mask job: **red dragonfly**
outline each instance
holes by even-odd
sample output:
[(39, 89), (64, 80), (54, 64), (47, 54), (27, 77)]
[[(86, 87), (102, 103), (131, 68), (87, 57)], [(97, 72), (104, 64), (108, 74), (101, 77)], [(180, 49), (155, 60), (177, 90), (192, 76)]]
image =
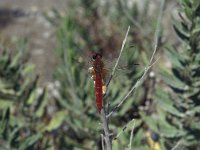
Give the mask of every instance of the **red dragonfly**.
[[(91, 66), (89, 69), (89, 73), (91, 74), (91, 77), (94, 82), (95, 91), (96, 103), (96, 107), (100, 113), (103, 106), (103, 97), (106, 92), (106, 89), (112, 77), (108, 78), (110, 79), (107, 78), (109, 73), (109, 70), (106, 68), (102, 59), (102, 54), (98, 53), (95, 53), (92, 55)], [(108, 83), (107, 83), (106, 79), (108, 79)], [(137, 65), (139, 64), (135, 64), (133, 65)]]
[(92, 67), (89, 68), (89, 72), (91, 73), (92, 77), (91, 77), (94, 81), (95, 89), (96, 105), (97, 108), (100, 113), (103, 105), (103, 95), (105, 94), (106, 90), (106, 83), (107, 69), (105, 69), (104, 64), (102, 60), (102, 55), (99, 53), (95, 53), (92, 57)]

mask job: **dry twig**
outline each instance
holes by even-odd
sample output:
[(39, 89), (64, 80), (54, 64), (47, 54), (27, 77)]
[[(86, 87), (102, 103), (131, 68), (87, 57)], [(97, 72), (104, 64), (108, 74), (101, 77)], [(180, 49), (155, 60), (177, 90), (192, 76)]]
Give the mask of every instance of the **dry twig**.
[(116, 140), (127, 128), (130, 123), (136, 119), (133, 118), (132, 120), (127, 123), (117, 135), (113, 140)]
[(182, 141), (181, 140), (176, 143), (176, 145), (170, 150), (175, 150), (181, 143)]
[(134, 121), (133, 126), (131, 132), (130, 138), (129, 145), (128, 144), (129, 150), (133, 149), (132, 148), (132, 144), (133, 134), (135, 126), (135, 122)]
[(102, 150), (104, 150), (104, 136), (105, 135), (101, 134), (101, 140)]
[(154, 37), (153, 52), (148, 65), (146, 66), (148, 67), (145, 67), (144, 71), (140, 79), (137, 80), (137, 81), (132, 87), (127, 94), (120, 102), (117, 106), (115, 106), (113, 110), (107, 115), (107, 118), (109, 118), (113, 113), (114, 112), (123, 104), (132, 93), (134, 90), (135, 89), (139, 86), (144, 79), (144, 78), (151, 67), (157, 62), (159, 58), (157, 59), (153, 62), (153, 60), (155, 56), (156, 50), (157, 52), (158, 41), (160, 30), (161, 22), (164, 6), (165, 0), (162, 0), (161, 3), (160, 7), (160, 11), (158, 19), (156, 26), (156, 29)]
[(121, 56), (124, 49), (125, 45), (128, 35), (130, 29), (130, 25), (127, 30), (126, 34), (121, 47), (120, 52), (114, 67), (113, 68), (112, 72), (106, 85), (107, 89), (109, 85), (111, 80), (112, 80), (114, 74), (117, 66), (119, 62)]

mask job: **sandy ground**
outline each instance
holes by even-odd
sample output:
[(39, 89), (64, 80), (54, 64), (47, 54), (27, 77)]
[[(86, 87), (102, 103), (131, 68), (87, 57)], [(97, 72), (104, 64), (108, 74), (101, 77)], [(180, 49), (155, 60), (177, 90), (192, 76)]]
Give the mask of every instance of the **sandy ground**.
[(66, 8), (66, 0), (0, 0), (0, 33), (1, 37), (6, 45), (7, 46), (14, 50), (14, 43), (19, 39), (24, 37), (28, 39), (29, 58), (30, 62), (36, 64), (36, 74), (40, 74), (40, 82), (45, 84), (52, 80), (52, 72), (54, 71), (56, 63), (54, 50), (56, 37), (55, 36), (55, 27), (48, 22), (43, 15), (43, 13), (49, 13), (53, 7), (59, 11), (64, 11)]

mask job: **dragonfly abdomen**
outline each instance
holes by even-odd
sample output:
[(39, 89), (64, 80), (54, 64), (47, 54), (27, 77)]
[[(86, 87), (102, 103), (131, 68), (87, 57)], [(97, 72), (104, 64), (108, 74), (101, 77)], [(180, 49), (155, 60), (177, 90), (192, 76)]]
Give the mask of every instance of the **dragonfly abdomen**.
[(95, 83), (95, 90), (96, 102), (96, 106), (99, 112), (101, 111), (103, 103), (103, 99), (102, 86), (102, 79), (101, 74), (96, 74)]

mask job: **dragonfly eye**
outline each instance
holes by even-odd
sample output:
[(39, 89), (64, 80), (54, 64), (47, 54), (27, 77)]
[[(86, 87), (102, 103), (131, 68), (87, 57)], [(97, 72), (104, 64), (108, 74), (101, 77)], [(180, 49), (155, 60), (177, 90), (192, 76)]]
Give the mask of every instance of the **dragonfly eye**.
[(94, 54), (92, 57), (93, 60), (96, 60), (97, 56), (97, 54)]

